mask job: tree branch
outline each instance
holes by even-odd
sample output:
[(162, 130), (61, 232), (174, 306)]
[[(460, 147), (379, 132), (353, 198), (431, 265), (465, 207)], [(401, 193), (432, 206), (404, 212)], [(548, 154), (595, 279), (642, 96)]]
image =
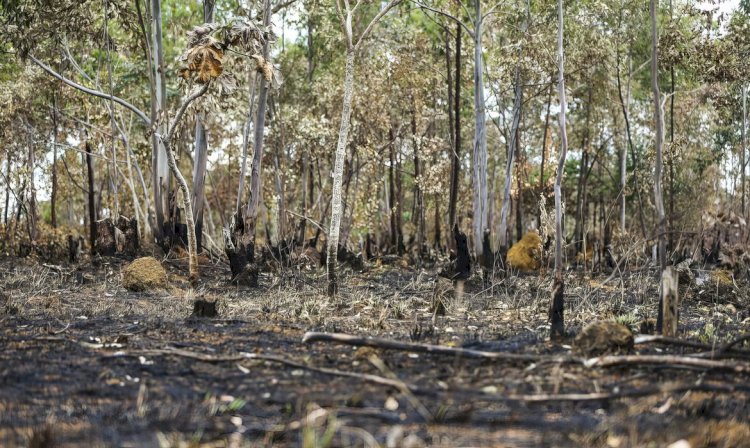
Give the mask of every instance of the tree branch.
[(372, 20), (368, 25), (358, 40), (355, 46), (355, 49), (358, 48), (361, 43), (367, 36), (371, 31), (374, 26), (388, 11), (401, 2), (401, 0), (391, 0)]
[(147, 117), (145, 113), (135, 106), (127, 101), (116, 96), (107, 94), (100, 91), (88, 88), (73, 81), (66, 78), (30, 54), (29, 53), (29, 58), (37, 65), (49, 74), (66, 84), (74, 88), (90, 95), (113, 101), (130, 110), (136, 114), (147, 126), (151, 126), (151, 120)]
[(465, 31), (469, 34), (472, 39), (474, 39), (474, 34), (473, 30), (457, 17), (449, 13), (429, 6), (419, 2), (420, 1), (412, 0), (414, 4), (423, 9), (426, 9), (435, 13), (443, 16), (452, 20), (457, 23), (464, 28)]
[(171, 141), (172, 138), (177, 126), (179, 123), (188, 106), (195, 100), (206, 93), (210, 84), (206, 83), (198, 90), (189, 96), (183, 103), (177, 113), (169, 129), (166, 137), (167, 141)]

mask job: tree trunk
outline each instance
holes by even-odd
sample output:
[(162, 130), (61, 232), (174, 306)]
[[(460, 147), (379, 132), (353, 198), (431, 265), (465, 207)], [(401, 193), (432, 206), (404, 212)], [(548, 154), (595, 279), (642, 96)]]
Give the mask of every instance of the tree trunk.
[[(508, 219), (510, 208), (512, 179), (514, 160), (518, 150), (518, 140), (523, 94), (523, 90), (520, 69), (520, 65), (516, 65), (514, 72), (514, 93), (513, 118), (510, 139), (510, 145), (508, 146), (503, 195), (503, 201), (501, 209), (501, 216), (499, 232), (499, 249), (501, 258), (504, 262), (508, 247)], [(518, 194), (521, 194), (520, 189)]]
[(342, 205), (341, 195), (343, 176), (343, 168), (350, 124), (351, 106), (354, 87), (354, 72), (355, 48), (347, 49), (346, 58), (344, 88), (341, 119), (338, 140), (335, 155), (335, 160), (333, 176), (331, 207), (331, 219), (328, 240), (327, 255), (328, 293), (331, 297), (338, 291), (337, 274), (337, 259), (339, 232), (341, 219)]
[(742, 122), (741, 133), (742, 147), (741, 151), (742, 155), (742, 178), (741, 182), (742, 194), (742, 217), (746, 216), (745, 200), (746, 188), (746, 183), (747, 143), (746, 139), (747, 133), (747, 104), (748, 86), (745, 85), (741, 87), (742, 89)]
[(586, 223), (588, 212), (587, 186), (589, 167), (589, 136), (592, 90), (589, 86), (588, 93), (588, 99), (586, 105), (586, 120), (582, 140), (582, 153), (580, 163), (577, 193), (574, 236), (575, 242), (576, 254), (583, 253), (584, 259), (584, 269), (586, 265), (585, 252), (585, 245)]
[(194, 214), (193, 218), (196, 224), (196, 228), (197, 250), (200, 251), (202, 247), (203, 209), (205, 194), (205, 175), (207, 163), (208, 144), (206, 130), (203, 121), (205, 117), (205, 112), (199, 112), (195, 118), (195, 150), (193, 172), (193, 191), (191, 199)]
[[(208, 145), (208, 138), (205, 126), (206, 116), (206, 111), (199, 111), (196, 116), (194, 165), (192, 182), (193, 186), (192, 204), (196, 226), (197, 251), (201, 251), (202, 247), (203, 216), (204, 210), (203, 205), (205, 201), (205, 174), (207, 165)], [(213, 22), (213, 18), (215, 5), (215, 0), (203, 0), (204, 18), (204, 23), (209, 23)]]
[[(650, 15), (652, 40), (651, 80), (653, 94), (655, 129), (656, 127), (655, 145), (656, 157), (654, 175), (654, 190), (657, 228), (658, 252), (660, 272), (664, 272), (667, 263), (666, 252), (666, 243), (665, 214), (662, 187), (662, 166), (663, 124), (658, 77), (658, 45), (656, 0), (650, 0)], [(657, 331), (661, 333), (663, 316), (662, 309), (662, 297), (660, 296), (657, 321)]]
[(195, 224), (190, 192), (187, 182), (179, 170), (171, 146), (168, 142), (162, 141), (167, 151), (167, 159), (169, 167), (176, 179), (182, 194), (182, 200), (185, 211), (186, 219), (188, 244), (189, 264), (189, 277), (191, 281), (197, 280), (199, 275), (197, 265), (197, 241)]
[(51, 225), (53, 228), (57, 228), (57, 215), (56, 211), (57, 197), (57, 185), (58, 183), (57, 174), (57, 111), (56, 98), (53, 93), (53, 107), (52, 114), (53, 128), (52, 133), (53, 151), (52, 174), (52, 182), (50, 202), (51, 212)]
[(417, 241), (417, 255), (421, 261), (423, 254), (424, 244), (425, 238), (424, 233), (425, 229), (422, 190), (421, 191), (420, 179), (421, 171), (419, 154), (420, 150), (419, 138), (417, 134), (416, 111), (412, 110), (411, 126), (413, 143), (414, 159), (414, 211), (413, 220), (416, 227)]
[(623, 96), (619, 66), (619, 49), (616, 66), (616, 77), (619, 97), (625, 123), (625, 128), (628, 145), (630, 151), (633, 167), (633, 182), (638, 202), (639, 214), (639, 221), (642, 235), (645, 239), (647, 235), (643, 209), (643, 204), (640, 192), (637, 171), (637, 160), (635, 148), (633, 143), (629, 117), (630, 87), (630, 83), (632, 79), (632, 65), (629, 57), (628, 60), (628, 82), (627, 99)]
[(397, 198), (395, 176), (396, 168), (395, 145), (395, 135), (392, 126), (389, 130), (389, 138), (391, 143), (389, 145), (389, 169), (388, 173), (389, 191), (389, 207), (390, 229), (391, 244), (392, 248), (398, 252), (401, 243), (399, 239), (400, 230), (397, 215)]
[[(457, 223), (456, 214), (460, 166), (461, 134), (460, 106), (461, 86), (461, 36), (462, 30), (461, 25), (457, 23), (456, 28), (455, 51), (455, 86), (452, 104), (449, 100), (448, 108), (454, 107), (452, 116), (454, 121), (453, 127), (455, 135), (453, 141), (453, 145), (451, 159), (451, 180), (448, 206), (449, 210), (449, 216), (448, 229)], [(455, 249), (455, 239), (451, 238), (449, 233), (448, 238), (449, 242), (448, 246)]]
[(88, 212), (90, 235), (89, 241), (90, 245), (90, 250), (93, 256), (95, 249), (95, 245), (97, 230), (96, 223), (97, 219), (97, 215), (95, 203), (95, 189), (94, 172), (92, 156), (92, 151), (90, 143), (88, 141), (85, 143), (87, 175), (88, 181)]
[(7, 227), (8, 223), (8, 219), (9, 203), (11, 186), (10, 182), (11, 170), (11, 155), (10, 151), (7, 152), (6, 173), (5, 179), (6, 183), (5, 194), (4, 219), (5, 231), (7, 236), (8, 231)]
[(238, 190), (235, 211), (239, 211), (244, 198), (245, 183), (247, 170), (247, 160), (249, 143), (250, 131), (254, 119), (253, 115), (255, 103), (255, 95), (257, 83), (260, 82), (257, 70), (252, 69), (251, 73), (248, 78), (250, 89), (248, 108), (245, 125), (243, 128), (243, 136), (242, 157), (240, 165), (240, 173), (238, 185)]
[(554, 190), (555, 194), (555, 222), (556, 226), (555, 267), (555, 275), (550, 309), (551, 333), (552, 340), (562, 338), (564, 334), (564, 289), (563, 268), (563, 244), (562, 211), (561, 207), (562, 199), (561, 187), (568, 144), (566, 126), (566, 110), (567, 106), (566, 99), (564, 75), (563, 23), (563, 0), (558, 0), (558, 38), (557, 42), (558, 58), (558, 88), (560, 107), (559, 119), (561, 148)]
[[(255, 260), (255, 231), (262, 193), (262, 184), (261, 180), (265, 122), (269, 84), (264, 77), (259, 76), (258, 81), (260, 85), (254, 129), (253, 146), (253, 156), (250, 179), (250, 199), (243, 215), (244, 231), (250, 233), (244, 236), (247, 247), (248, 262), (252, 264)], [(264, 26), (269, 26), (271, 11), (270, 0), (265, 0)], [(264, 60), (269, 61), (269, 42), (265, 41), (263, 49)]]
[[(553, 84), (550, 82), (548, 97), (543, 134), (543, 139), (540, 169), (539, 194), (544, 198), (545, 188), (544, 172), (545, 166), (545, 161), (547, 149), (547, 141), (549, 124), (551, 101), (552, 100)], [(541, 215), (541, 207), (538, 212), (537, 222), (539, 222), (537, 226), (540, 230), (542, 226)]]
[(29, 194), (27, 215), (29, 236), (31, 244), (34, 244), (37, 238), (38, 224), (38, 217), (36, 193), (34, 174), (35, 161), (34, 146), (31, 142), (28, 146), (28, 158), (29, 180)]
[(487, 158), (486, 135), (485, 102), (483, 76), (482, 37), (482, 27), (481, 0), (475, 0), (474, 53), (474, 86), (475, 132), (473, 154), (473, 229), (475, 256), (481, 257), (483, 250), (483, 234), (488, 224), (488, 209)]
[(666, 267), (666, 241), (665, 212), (663, 199), (662, 182), (663, 154), (663, 116), (661, 108), (659, 83), (658, 80), (658, 48), (657, 13), (657, 0), (650, 0), (651, 29), (652, 35), (652, 49), (651, 72), (654, 107), (654, 114), (656, 133), (655, 147), (656, 149), (656, 156), (654, 176), (654, 188), (658, 240), (659, 260), (660, 270), (663, 271)]
[[(154, 191), (154, 203), (156, 215), (157, 233), (157, 239), (163, 243), (170, 240), (174, 229), (174, 223), (165, 223), (164, 212), (168, 207), (169, 170), (166, 150), (155, 134), (152, 139), (152, 168), (153, 172), (152, 187)], [(151, 64), (153, 72), (153, 91), (151, 113), (151, 123), (158, 123), (158, 118), (166, 109), (166, 79), (162, 33), (161, 0), (151, 0), (152, 40)], [(161, 124), (157, 131), (161, 136), (166, 133), (165, 125)]]

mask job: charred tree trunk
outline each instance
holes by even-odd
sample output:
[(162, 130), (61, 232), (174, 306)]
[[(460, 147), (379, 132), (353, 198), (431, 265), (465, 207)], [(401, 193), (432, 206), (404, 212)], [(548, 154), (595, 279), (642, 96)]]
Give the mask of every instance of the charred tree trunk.
[(57, 174), (57, 110), (56, 98), (53, 94), (53, 101), (52, 118), (53, 124), (52, 137), (53, 151), (52, 174), (52, 182), (50, 202), (51, 212), (51, 224), (53, 228), (57, 228), (57, 215), (56, 211), (58, 183)]

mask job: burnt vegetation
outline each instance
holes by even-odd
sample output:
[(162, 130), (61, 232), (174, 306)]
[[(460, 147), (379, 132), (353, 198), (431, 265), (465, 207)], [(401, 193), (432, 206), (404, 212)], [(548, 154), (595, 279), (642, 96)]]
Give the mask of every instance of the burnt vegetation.
[(531, 1), (352, 1), (317, 2), (195, 0), (12, 1), (0, 1), (0, 446), (227, 446), (406, 446), (739, 447), (750, 441), (750, 236), (747, 186), (750, 6), (746, 0), (725, 5), (666, 3)]

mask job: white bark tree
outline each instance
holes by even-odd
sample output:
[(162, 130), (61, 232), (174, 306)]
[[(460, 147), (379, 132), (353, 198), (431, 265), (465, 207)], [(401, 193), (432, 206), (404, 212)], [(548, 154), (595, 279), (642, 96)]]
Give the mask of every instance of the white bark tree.
[(656, 154), (654, 177), (654, 190), (658, 238), (658, 252), (660, 271), (663, 271), (666, 267), (667, 260), (666, 253), (666, 233), (665, 212), (662, 187), (663, 155), (663, 143), (664, 139), (663, 130), (663, 117), (659, 84), (658, 77), (659, 71), (658, 66), (659, 62), (658, 57), (657, 0), (650, 0), (650, 15), (652, 39), (651, 80), (653, 94), (655, 129), (655, 156)]
[(346, 148), (350, 124), (351, 106), (354, 88), (354, 74), (356, 53), (361, 47), (363, 41), (371, 31), (375, 24), (391, 9), (402, 0), (390, 0), (369, 23), (358, 39), (354, 38), (352, 26), (354, 12), (361, 5), (361, 0), (357, 0), (353, 8), (348, 0), (343, 0), (343, 6), (340, 0), (336, 0), (336, 10), (342, 25), (347, 45), (345, 68), (344, 91), (342, 102), (342, 112), (334, 165), (331, 207), (331, 219), (327, 242), (328, 295), (333, 295), (338, 291), (337, 274), (337, 258), (339, 243), (339, 235), (342, 211), (342, 197), (343, 168), (346, 155)]
[(550, 311), (551, 331), (551, 338), (561, 338), (564, 333), (564, 303), (563, 256), (563, 241), (564, 237), (562, 227), (562, 200), (561, 187), (568, 147), (566, 125), (566, 115), (567, 103), (565, 90), (563, 32), (564, 28), (563, 0), (558, 0), (558, 39), (557, 43), (558, 57), (558, 89), (560, 109), (559, 115), (560, 137), (560, 143), (561, 147), (554, 190), (555, 200), (555, 274)]
[[(514, 70), (514, 93), (513, 116), (510, 139), (510, 143), (508, 150), (501, 211), (499, 234), (499, 240), (500, 252), (504, 255), (508, 248), (508, 217), (510, 208), (511, 192), (511, 185), (514, 161), (515, 156), (518, 151), (518, 135), (521, 116), (521, 109), (523, 97), (523, 89), (521, 73), (521, 58), (523, 51), (523, 39), (519, 45), (518, 54), (518, 62)], [(521, 29), (523, 35), (525, 36), (528, 26), (530, 11), (530, 4), (528, 0), (526, 3), (526, 14)]]

